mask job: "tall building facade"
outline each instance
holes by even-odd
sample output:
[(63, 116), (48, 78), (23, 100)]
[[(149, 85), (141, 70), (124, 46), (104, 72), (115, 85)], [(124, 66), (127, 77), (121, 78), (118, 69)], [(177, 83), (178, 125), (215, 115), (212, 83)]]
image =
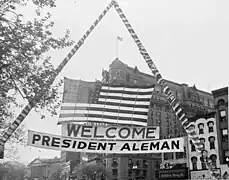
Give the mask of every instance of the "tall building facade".
[[(178, 120), (167, 102), (166, 97), (163, 93), (161, 86), (157, 84), (155, 78), (151, 75), (139, 71), (137, 67), (134, 68), (129, 66), (118, 59), (115, 59), (110, 65), (108, 71), (103, 69), (102, 76), (102, 82), (120, 85), (155, 85), (155, 89), (151, 100), (151, 104), (148, 116), (148, 125), (159, 126), (160, 128), (160, 139), (185, 136), (185, 131), (184, 131), (180, 121)], [(186, 177), (186, 170), (188, 161), (185, 153), (166, 153), (164, 154), (127, 155), (121, 156), (116, 155), (106, 158), (106, 162), (104, 162), (110, 175), (112, 176), (113, 180), (119, 180), (146, 179), (148, 180), (155, 179), (156, 175), (156, 170), (160, 169), (161, 160), (163, 160), (171, 164), (181, 164), (182, 168), (184, 165), (184, 172)], [(212, 94), (199, 90), (194, 86), (191, 87), (186, 84), (181, 84), (166, 80), (167, 83), (171, 90), (177, 98), (182, 106), (188, 117), (193, 117), (197, 115), (209, 113), (213, 111), (214, 106), (214, 102)], [(64, 171), (70, 163), (70, 173), (82, 160), (85, 154), (79, 153), (61, 152), (61, 163)], [(86, 154), (86, 159), (91, 159), (97, 156), (94, 154), (90, 154)], [(63, 171), (64, 177), (67, 178), (68, 173)], [(179, 174), (181, 172), (175, 172)], [(162, 155), (163, 159), (161, 159)]]
[[(134, 68), (129, 66), (118, 59), (116, 59), (109, 65), (109, 71), (103, 70), (102, 77), (103, 75), (103, 82), (121, 85), (150, 85), (155, 84), (155, 90), (153, 93), (148, 119), (148, 125), (159, 126), (160, 128), (160, 139), (184, 136), (185, 132), (180, 121), (178, 120), (167, 102), (166, 97), (163, 93), (161, 86), (157, 84), (156, 80), (153, 76), (139, 71), (137, 67)], [(195, 85), (191, 87), (186, 84), (181, 84), (166, 80), (167, 83), (171, 90), (176, 96), (182, 106), (188, 117), (193, 117), (199, 115), (208, 113), (214, 111), (214, 100), (212, 94), (197, 89)], [(118, 164), (117, 167), (109, 166), (109, 162), (114, 162), (108, 159), (107, 166), (112, 167), (110, 171), (114, 172), (113, 180), (117, 179), (122, 180), (128, 178), (130, 180), (134, 177), (126, 172), (128, 172), (128, 165), (129, 158), (122, 157), (115, 160)], [(147, 179), (154, 179), (155, 175), (155, 170), (159, 168), (159, 162), (151, 160), (147, 160), (148, 167), (146, 172), (147, 174)], [(177, 157), (176, 161), (184, 161), (184, 158), (182, 154), (174, 155), (167, 153), (162, 156), (167, 158), (167, 162), (168, 160), (174, 161), (174, 156)], [(144, 165), (143, 159), (140, 158), (135, 160)], [(153, 155), (145, 155), (149, 157)], [(187, 164), (187, 158), (186, 161)]]
[(212, 91), (212, 93), (214, 97), (214, 102), (216, 113), (216, 123), (218, 139), (220, 143), (219, 144), (219, 158), (221, 169), (221, 174), (224, 175), (225, 173), (229, 174), (229, 145), (228, 141), (229, 137), (228, 131), (229, 129), (228, 116), (228, 87), (223, 87), (225, 88), (222, 88)]
[[(191, 124), (197, 133), (197, 134), (200, 138), (200, 140), (203, 144), (208, 153), (208, 157), (209, 157), (216, 168), (215, 170), (220, 173), (219, 152), (219, 144), (218, 139), (216, 121), (215, 114), (214, 112), (206, 115), (201, 116), (197, 116), (189, 119), (192, 123)], [(211, 177), (211, 176), (203, 160), (201, 153), (197, 152), (195, 147), (190, 138), (188, 138), (188, 145), (189, 143), (188, 152), (188, 159), (189, 163), (190, 175), (191, 179), (207, 179)]]

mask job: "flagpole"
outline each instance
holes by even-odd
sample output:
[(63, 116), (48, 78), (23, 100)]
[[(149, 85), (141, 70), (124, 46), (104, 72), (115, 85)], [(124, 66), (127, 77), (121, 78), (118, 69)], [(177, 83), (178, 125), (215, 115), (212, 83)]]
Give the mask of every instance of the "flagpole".
[(116, 58), (118, 58), (118, 38), (116, 38)]

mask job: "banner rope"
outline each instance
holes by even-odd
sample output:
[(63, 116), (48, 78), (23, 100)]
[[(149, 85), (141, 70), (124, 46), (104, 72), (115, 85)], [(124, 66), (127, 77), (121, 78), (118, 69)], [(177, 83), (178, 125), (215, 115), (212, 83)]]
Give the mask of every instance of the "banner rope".
[[(79, 49), (83, 44), (86, 39), (91, 33), (98, 24), (111, 8), (112, 7), (114, 2), (112, 0), (109, 4), (95, 21), (86, 32), (83, 36), (72, 49), (63, 60), (56, 69), (55, 72), (54, 76), (49, 79), (48, 85), (50, 85), (51, 86), (56, 78), (66, 65), (73, 56)], [(0, 151), (4, 151), (4, 145), (9, 139), (14, 132), (20, 125), (27, 116), (31, 110), (35, 107), (36, 104), (45, 93), (47, 89), (45, 88), (38, 94), (36, 94), (32, 101), (28, 103), (17, 117), (16, 119), (9, 127), (4, 133), (0, 140)]]
[(204, 148), (203, 144), (201, 143), (199, 138), (195, 130), (191, 125), (189, 120), (183, 110), (179, 102), (173, 94), (166, 82), (162, 77), (160, 73), (156, 67), (147, 51), (144, 47), (131, 25), (124, 14), (122, 10), (118, 4), (115, 0), (113, 0), (115, 9), (130, 34), (135, 42), (140, 52), (144, 59), (154, 76), (157, 82), (161, 86), (166, 97), (169, 103), (169, 104), (175, 113), (178, 118), (181, 122), (189, 137), (192, 141), (196, 148), (196, 150), (202, 154), (207, 167), (213, 177), (217, 179), (220, 176), (214, 172), (215, 167), (211, 161), (208, 157), (207, 151)]

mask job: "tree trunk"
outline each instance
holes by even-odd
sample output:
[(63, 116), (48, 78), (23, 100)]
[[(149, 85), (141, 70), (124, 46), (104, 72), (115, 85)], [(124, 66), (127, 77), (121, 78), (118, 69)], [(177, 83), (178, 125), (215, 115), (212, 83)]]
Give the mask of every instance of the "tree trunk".
[[(42, 97), (46, 90), (45, 88), (40, 94), (35, 95), (34, 102), (29, 102), (21, 112), (16, 119), (4, 133), (0, 140), (0, 151), (4, 151), (4, 145), (8, 140), (14, 132), (27, 116), (31, 110), (32, 110), (35, 105), (37, 101), (39, 101), (41, 97)], [(113, 1), (109, 3), (109, 4), (99, 17), (96, 20), (93, 25), (91, 25), (89, 29), (84, 35), (78, 42), (74, 47), (67, 55), (57, 68), (56, 70), (56, 74), (50, 79), (49, 85), (52, 85), (54, 81), (59, 74), (63, 69), (72, 57), (78, 50), (81, 47), (85, 40), (94, 29), (96, 26), (106, 14), (108, 11), (113, 5)]]

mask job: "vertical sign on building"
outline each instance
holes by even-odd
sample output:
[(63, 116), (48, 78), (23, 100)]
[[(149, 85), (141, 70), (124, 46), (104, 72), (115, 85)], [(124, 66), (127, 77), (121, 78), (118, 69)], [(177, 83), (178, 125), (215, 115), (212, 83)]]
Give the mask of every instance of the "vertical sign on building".
[(4, 145), (2, 149), (0, 149), (0, 159), (3, 159), (4, 157)]

